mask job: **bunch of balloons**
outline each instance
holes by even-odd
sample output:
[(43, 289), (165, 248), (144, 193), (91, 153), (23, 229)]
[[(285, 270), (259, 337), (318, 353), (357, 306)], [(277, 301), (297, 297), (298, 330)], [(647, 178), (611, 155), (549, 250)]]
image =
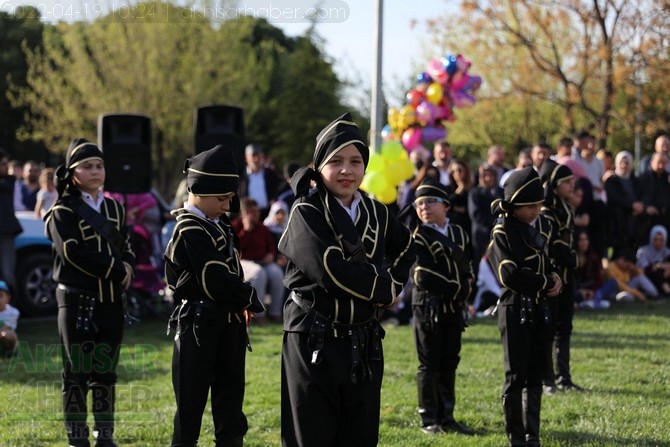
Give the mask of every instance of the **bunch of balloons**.
[(374, 195), (376, 199), (385, 204), (390, 204), (396, 201), (397, 196), (398, 186), (401, 182), (410, 178), (413, 174), (414, 167), (408, 156), (408, 153), (399, 141), (389, 141), (382, 144), (379, 152), (375, 152), (371, 154), (363, 181), (362, 180), (361, 189), (366, 192)]
[(382, 137), (385, 141), (392, 140), (400, 140), (405, 148), (409, 151), (413, 150), (423, 142), (432, 142), (446, 137), (447, 131), (445, 124), (456, 120), (452, 109), (472, 106), (476, 100), (474, 95), (481, 85), (482, 78), (468, 73), (471, 63), (460, 54), (456, 55), (449, 53), (442, 58), (431, 60), (426, 67), (426, 71), (418, 74), (415, 87), (406, 93), (406, 104), (399, 109), (391, 108), (388, 113), (388, 123), (382, 130)]

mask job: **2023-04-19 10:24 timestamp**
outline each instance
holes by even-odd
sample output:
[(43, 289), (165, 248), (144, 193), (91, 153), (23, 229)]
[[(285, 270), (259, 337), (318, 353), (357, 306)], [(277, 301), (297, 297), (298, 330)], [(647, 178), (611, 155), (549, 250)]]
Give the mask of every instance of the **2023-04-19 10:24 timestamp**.
[(140, 3), (135, 5), (122, 1), (118, 2), (113, 0), (107, 1), (104, 5), (100, 2), (90, 3), (85, 1), (75, 2), (60, 2), (46, 1), (42, 3), (29, 5), (0, 0), (0, 11), (4, 12), (21, 19), (40, 19), (47, 22), (70, 21), (91, 21), (105, 17), (116, 21), (137, 20), (154, 21), (157, 17), (155, 3)]

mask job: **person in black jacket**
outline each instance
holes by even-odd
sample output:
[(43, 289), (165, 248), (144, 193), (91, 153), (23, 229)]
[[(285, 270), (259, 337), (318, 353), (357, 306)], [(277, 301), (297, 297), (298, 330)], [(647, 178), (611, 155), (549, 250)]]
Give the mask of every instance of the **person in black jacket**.
[(16, 178), (12, 175), (8, 174), (9, 160), (9, 155), (4, 149), (0, 148), (0, 280), (6, 281), (15, 294), (16, 292), (16, 285), (14, 280), (15, 266), (15, 237), (23, 231), (22, 227), (15, 215), (15, 197), (18, 190), (16, 183)]
[(446, 217), (449, 209), (449, 190), (438, 182), (427, 178), (417, 188), (414, 206), (421, 223), (413, 232), (416, 261), (414, 266), (413, 281), (416, 287), (412, 301), (414, 334), (419, 362), (417, 377), (419, 404), (422, 431), (431, 434), (453, 431), (468, 435), (474, 434), (473, 430), (457, 422), (454, 418), (456, 369), (460, 361), (461, 335), (465, 328), (464, 311), (466, 302), (472, 291), (474, 276), (469, 247), (469, 237), (463, 228), (450, 222)]
[[(313, 161), (314, 168), (300, 168), (290, 182), (296, 196), (287, 227), (279, 241), (279, 249), (288, 260), (283, 284), (292, 291), (284, 306), (284, 336), (282, 348), (282, 400), (281, 405), (282, 445), (286, 447), (339, 446), (376, 446), (378, 442), (381, 387), (384, 368), (382, 341), (384, 333), (378, 318), (378, 311), (394, 304), (408, 278), (414, 255), (410, 233), (385, 206), (358, 191), (369, 157), (369, 151), (358, 128), (348, 112), (326, 126), (318, 136)], [(311, 181), (317, 187), (310, 191)]]
[(87, 422), (87, 396), (90, 388), (92, 396), (92, 409), (95, 422), (93, 433), (97, 447), (113, 447), (116, 371), (124, 326), (124, 294), (132, 279), (135, 260), (125, 228), (125, 211), (122, 205), (113, 199), (104, 197), (102, 189), (105, 179), (105, 170), (101, 152), (96, 145), (82, 139), (75, 139), (68, 148), (65, 166), (60, 166), (57, 171), (59, 199), (45, 216), (46, 235), (52, 242), (54, 261), (53, 279), (58, 283), (56, 294), (58, 305), (58, 327), (63, 350), (63, 377), (62, 398), (66, 431), (70, 446), (81, 447), (90, 446)]
[(165, 251), (167, 282), (179, 304), (171, 318), (171, 323), (176, 329), (172, 368), (172, 381), (177, 404), (171, 447), (192, 447), (198, 445), (202, 419), (210, 390), (216, 445), (222, 447), (237, 447), (243, 445), (243, 438), (248, 429), (247, 419), (242, 410), (245, 385), (245, 371), (246, 349), (251, 350), (246, 329), (254, 314), (264, 310), (252, 285), (244, 281), (239, 252), (239, 242), (226, 213), (239, 211), (239, 200), (236, 196), (239, 178), (237, 167), (231, 150), (220, 145), (190, 158), (185, 165), (189, 195), (184, 207), (173, 211), (176, 218), (175, 229)]
[(546, 347), (548, 343), (548, 306), (544, 305), (546, 298), (552, 299), (560, 293), (562, 282), (547, 253), (546, 230), (539, 232), (536, 226), (544, 196), (540, 178), (531, 166), (511, 173), (504, 187), (504, 198), (492, 202), (492, 212), (500, 217), (493, 229), (489, 252), (489, 262), (501, 285), (498, 309), (498, 327), (500, 331), (504, 356), (505, 380), (502, 391), (502, 398), (508, 446), (539, 446), (540, 412), (542, 393), (542, 380), (546, 365)]
[[(574, 215), (569, 200), (573, 192), (575, 181), (572, 171), (565, 165), (559, 164), (552, 160), (546, 160), (540, 171), (540, 175), (545, 185), (545, 201), (542, 208), (542, 214), (548, 218), (552, 225), (548, 243), (549, 255), (557, 268), (563, 285), (560, 295), (554, 300), (550, 300), (552, 333), (547, 351), (547, 368), (543, 382), (545, 394), (554, 394), (556, 389), (582, 391), (583, 389), (572, 381), (570, 366), (570, 345), (573, 323), (576, 289), (576, 278), (575, 273), (578, 266), (578, 257), (574, 241)], [(554, 373), (554, 350), (556, 358), (556, 370)]]

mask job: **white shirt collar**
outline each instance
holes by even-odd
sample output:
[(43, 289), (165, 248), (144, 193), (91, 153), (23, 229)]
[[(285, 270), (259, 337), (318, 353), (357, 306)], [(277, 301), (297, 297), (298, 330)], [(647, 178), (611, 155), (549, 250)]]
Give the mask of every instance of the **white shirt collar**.
[(219, 222), (219, 219), (211, 219), (206, 216), (200, 209), (193, 205), (185, 201), (184, 205), (184, 209), (185, 209), (199, 216), (212, 222), (217, 223)]
[(423, 223), (423, 225), (436, 230), (441, 233), (441, 234), (446, 235), (449, 225), (449, 219), (446, 219), (443, 227), (438, 225), (439, 224), (431, 223)]
[(355, 191), (353, 200), (350, 207), (345, 206), (340, 199), (336, 198), (337, 202), (341, 205), (350, 217), (354, 222), (356, 221), (358, 204), (360, 203), (362, 197), (359, 191)]
[(102, 188), (98, 192), (97, 200), (94, 199), (92, 195), (86, 192), (80, 190), (81, 192), (81, 196), (84, 202), (92, 208), (98, 212), (101, 212), (101, 206), (104, 200), (104, 194)]

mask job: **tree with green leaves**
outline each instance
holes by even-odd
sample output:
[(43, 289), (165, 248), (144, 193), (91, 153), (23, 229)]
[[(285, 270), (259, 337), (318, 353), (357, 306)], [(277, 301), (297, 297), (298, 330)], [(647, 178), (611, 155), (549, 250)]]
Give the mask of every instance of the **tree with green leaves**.
[(16, 141), (16, 130), (22, 122), (23, 116), (26, 111), (25, 107), (13, 107), (5, 93), (9, 90), (9, 84), (25, 87), (28, 69), (22, 48), (36, 50), (41, 46), (43, 25), (40, 21), (37, 9), (31, 6), (18, 7), (12, 14), (0, 11), (0, 51), (0, 99), (0, 146), (11, 149)]
[[(201, 14), (170, 4), (156, 2), (139, 4), (145, 12), (139, 20), (137, 10), (124, 19), (113, 12), (92, 23), (60, 23), (45, 30), (42, 50), (27, 50), (28, 72), (28, 87), (15, 86), (12, 95), (14, 105), (28, 108), (30, 112), (21, 136), (46, 142), (53, 152), (64, 152), (71, 137), (80, 136), (95, 140), (97, 116), (103, 113), (142, 113), (151, 116), (155, 133), (159, 134), (154, 154), (156, 186), (164, 193), (172, 192), (181, 177), (180, 173), (184, 159), (194, 153), (193, 116), (196, 106), (207, 104), (231, 104), (244, 108), (247, 140), (261, 143), (280, 162), (303, 159), (305, 125), (311, 122), (316, 130), (343, 109), (338, 97), (339, 81), (311, 35), (292, 39), (263, 19), (241, 17), (217, 23)], [(300, 92), (298, 85), (311, 78), (314, 86)], [(300, 103), (310, 101), (311, 107), (301, 107)]]

